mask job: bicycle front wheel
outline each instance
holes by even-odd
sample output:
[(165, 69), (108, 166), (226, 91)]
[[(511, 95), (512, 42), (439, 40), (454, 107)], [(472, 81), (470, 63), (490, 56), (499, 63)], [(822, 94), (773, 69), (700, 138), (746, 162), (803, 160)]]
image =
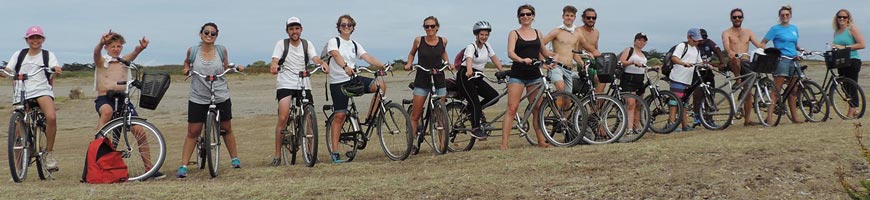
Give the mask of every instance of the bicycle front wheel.
[(588, 114), (581, 105), (579, 100), (576, 96), (563, 92), (554, 92), (551, 99), (546, 96), (541, 96), (541, 106), (538, 110), (538, 114), (539, 118), (538, 123), (542, 130), (544, 138), (551, 144), (558, 147), (568, 147), (576, 145), (581, 139), (580, 131), (585, 129), (583, 122), (585, 120), (578, 120), (575, 118), (586, 118)]
[(825, 98), (824, 92), (820, 86), (816, 83), (812, 81), (808, 80), (802, 80), (803, 87), (799, 88), (796, 107), (800, 110), (803, 115), (808, 122), (817, 122), (826, 121), (828, 117), (825, 117), (826, 110), (828, 110), (828, 102)]
[(220, 155), (220, 126), (216, 113), (212, 112), (209, 112), (206, 119), (207, 120), (204, 129), (204, 137), (203, 141), (206, 145), (207, 151), (206, 157), (207, 156), (206, 160), (208, 167), (208, 171), (212, 178), (217, 177), (218, 175)]
[(457, 102), (452, 102), (447, 105), (448, 114), (451, 124), (451, 131), (448, 136), (448, 140), (447, 149), (452, 152), (463, 151), (470, 151), (477, 139), (471, 136), (471, 131), (473, 128), (471, 120), (480, 120), (478, 119), (471, 119), (470, 110), (465, 110), (465, 104)]
[(450, 121), (447, 113), (447, 109), (443, 102), (436, 100), (433, 105), (433, 109), (428, 119), (430, 120), (429, 125), (429, 134), (433, 149), (436, 155), (441, 155), (447, 153), (447, 137), (451, 130)]
[[(682, 114), (684, 109), (679, 98), (672, 92), (663, 90), (657, 91), (658, 95), (651, 93), (649, 96), (645, 97), (645, 101), (648, 105), (649, 112), (649, 129), (656, 133), (666, 134), (674, 131), (679, 126), (678, 122), (682, 121), (683, 116)], [(672, 115), (674, 119), (671, 119)]]
[[(630, 125), (627, 132), (619, 139), (619, 142), (634, 142), (638, 140), (643, 137), (645, 133), (649, 130), (650, 124), (650, 119), (649, 108), (645, 101), (639, 96), (634, 94), (627, 93), (623, 93), (619, 95), (621, 95), (623, 103), (627, 104), (626, 105), (626, 110), (631, 118), (628, 125)], [(634, 101), (634, 105), (633, 109), (629, 109), (627, 101)]]
[[(844, 77), (837, 77), (831, 86), (828, 95), (829, 104), (833, 107), (838, 116), (843, 119), (854, 119), (863, 117), (866, 107), (866, 102), (863, 90), (854, 80)], [(850, 109), (854, 110), (851, 116), (849, 115)]]
[(8, 133), (8, 156), (11, 175), (14, 182), (19, 182), (24, 181), (27, 175), (27, 171), (31, 158), (30, 145), (28, 133), (26, 125), (23, 119), (23, 114), (18, 112), (13, 112), (12, 116), (10, 117)]
[(705, 95), (701, 102), (699, 111), (701, 116), (701, 122), (704, 127), (710, 130), (722, 130), (726, 128), (730, 125), (735, 113), (733, 101), (729, 95), (724, 90), (713, 88), (709, 89), (709, 94)]
[(586, 129), (581, 131), (582, 141), (588, 144), (605, 144), (612, 143), (619, 140), (624, 133), (627, 123), (627, 119), (625, 107), (620, 101), (609, 95), (595, 95), (596, 99), (592, 100), (589, 96), (581, 100), (580, 104), (587, 110), (589, 117), (584, 118), (575, 116), (575, 120), (586, 120)]
[[(124, 120), (116, 120), (107, 124), (100, 130), (99, 134), (110, 139), (110, 141), (117, 142), (114, 150), (122, 152), (122, 157), (128, 169), (128, 181), (143, 181), (148, 179), (162, 167), (165, 159), (166, 149), (166, 145), (161, 133), (156, 127), (143, 119), (133, 117), (130, 121), (131, 126), (126, 126)], [(112, 134), (116, 132), (120, 134)]]
[(301, 120), (301, 130), (298, 135), (299, 135), (301, 143), (301, 147), (303, 155), (303, 159), (307, 167), (313, 167), (317, 160), (318, 136), (316, 115), (315, 114), (313, 105), (309, 104), (303, 107), (304, 114)]
[(411, 122), (408, 113), (398, 103), (389, 103), (379, 111), (379, 115), (377, 119), (377, 130), (381, 146), (386, 156), (393, 161), (398, 161), (406, 159), (412, 150), (413, 134), (411, 131)]

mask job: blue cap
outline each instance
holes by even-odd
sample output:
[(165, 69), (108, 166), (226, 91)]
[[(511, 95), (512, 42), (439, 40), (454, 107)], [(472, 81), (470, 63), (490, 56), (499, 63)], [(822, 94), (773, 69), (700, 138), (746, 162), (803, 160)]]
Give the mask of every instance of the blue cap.
[(702, 37), (699, 29), (697, 28), (693, 28), (689, 29), (687, 34), (694, 40), (702, 40)]

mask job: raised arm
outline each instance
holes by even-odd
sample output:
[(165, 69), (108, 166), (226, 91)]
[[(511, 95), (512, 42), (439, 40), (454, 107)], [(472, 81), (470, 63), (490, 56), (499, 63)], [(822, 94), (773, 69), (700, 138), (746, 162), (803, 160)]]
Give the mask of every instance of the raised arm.
[(140, 41), (139, 39), (139, 44), (134, 50), (123, 57), (123, 59), (127, 61), (131, 61), (131, 62), (136, 59), (141, 52), (145, 49), (146, 49), (149, 43), (149, 39), (148, 41), (147, 38), (143, 37)]

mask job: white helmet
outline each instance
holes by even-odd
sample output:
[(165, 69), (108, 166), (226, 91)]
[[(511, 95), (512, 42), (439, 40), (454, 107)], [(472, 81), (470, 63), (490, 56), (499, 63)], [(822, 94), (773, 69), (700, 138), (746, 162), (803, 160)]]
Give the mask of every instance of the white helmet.
[(492, 29), (490, 23), (486, 21), (479, 21), (475, 23), (473, 27), (473, 32), (475, 35), (480, 32), (479, 31), (483, 30), (492, 31)]

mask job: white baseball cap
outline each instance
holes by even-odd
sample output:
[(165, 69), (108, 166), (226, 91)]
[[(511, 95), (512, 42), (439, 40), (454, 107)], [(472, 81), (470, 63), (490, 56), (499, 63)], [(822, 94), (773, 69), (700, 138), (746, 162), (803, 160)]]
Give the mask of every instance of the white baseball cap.
[(295, 17), (291, 17), (287, 20), (286, 25), (288, 25), (288, 26), (295, 23), (295, 24), (299, 24), (301, 27), (301, 23), (300, 19), (294, 16)]

